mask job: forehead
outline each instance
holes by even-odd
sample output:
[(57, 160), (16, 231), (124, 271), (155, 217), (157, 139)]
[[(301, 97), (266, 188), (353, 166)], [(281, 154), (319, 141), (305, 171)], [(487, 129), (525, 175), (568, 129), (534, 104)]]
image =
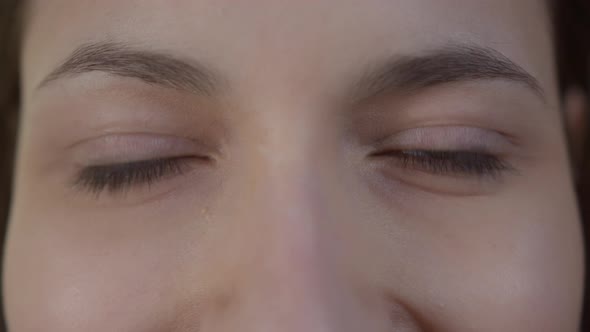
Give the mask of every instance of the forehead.
[[(182, 0), (168, 1), (158, 0), (128, 1), (55, 0), (43, 1), (31, 1), (25, 38), (25, 82), (38, 82), (60, 61), (79, 45), (91, 41), (113, 40), (148, 46), (196, 58), (232, 72), (237, 77), (266, 80), (273, 74), (278, 80), (289, 76), (292, 81), (314, 81), (323, 75), (332, 75), (335, 79), (358, 64), (376, 58), (419, 51), (458, 41), (471, 42), (498, 50), (530, 72), (551, 92), (554, 79), (550, 28), (547, 9), (544, 2), (536, 0), (332, 0), (298, 1), (255, 0), (251, 1), (207, 0)], [(264, 77), (260, 75), (260, 69), (269, 69)]]

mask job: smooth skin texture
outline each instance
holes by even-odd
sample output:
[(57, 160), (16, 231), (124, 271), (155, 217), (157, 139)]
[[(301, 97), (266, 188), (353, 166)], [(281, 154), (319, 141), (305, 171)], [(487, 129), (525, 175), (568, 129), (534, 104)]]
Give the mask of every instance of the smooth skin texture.
[[(23, 106), (13, 202), (5, 259), (3, 292), (10, 331), (206, 331), (375, 331), (576, 331), (579, 324), (583, 283), (583, 245), (558, 98), (548, 11), (542, 0), (451, 0), (189, 1), (39, 0), (29, 3), (23, 39)], [(393, 75), (366, 75), (393, 63)], [(497, 64), (496, 70), (476, 72), (486, 64)], [(418, 76), (419, 68), (433, 68)]]

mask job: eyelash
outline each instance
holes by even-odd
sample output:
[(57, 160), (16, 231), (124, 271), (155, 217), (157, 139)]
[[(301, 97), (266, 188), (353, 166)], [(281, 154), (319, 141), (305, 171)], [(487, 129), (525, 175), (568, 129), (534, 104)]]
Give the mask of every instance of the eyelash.
[(394, 158), (398, 166), (407, 169), (417, 170), (427, 172), (435, 175), (448, 176), (489, 177), (495, 178), (505, 171), (513, 170), (511, 166), (497, 156), (488, 153), (467, 151), (423, 150), (395, 150), (374, 154), (375, 157), (381, 157)]
[(88, 190), (97, 195), (104, 191), (112, 193), (120, 192), (137, 185), (150, 185), (161, 179), (186, 173), (191, 167), (190, 162), (196, 158), (190, 157), (175, 157), (173, 158), (160, 158), (149, 160), (109, 165), (88, 166), (80, 171), (74, 184), (77, 187)]
[[(174, 158), (163, 158), (110, 165), (89, 166), (81, 170), (76, 179), (75, 186), (88, 190), (97, 195), (104, 191), (112, 193), (120, 192), (137, 185), (150, 185), (163, 178), (184, 174), (190, 167), (189, 163), (193, 157), (176, 157)], [(496, 177), (505, 171), (511, 170), (511, 167), (499, 158), (493, 155), (479, 152), (461, 151), (427, 150), (396, 150), (376, 153), (371, 156), (380, 157), (394, 158), (399, 166), (403, 168), (423, 171), (437, 175), (449, 176), (458, 175), (481, 177)]]

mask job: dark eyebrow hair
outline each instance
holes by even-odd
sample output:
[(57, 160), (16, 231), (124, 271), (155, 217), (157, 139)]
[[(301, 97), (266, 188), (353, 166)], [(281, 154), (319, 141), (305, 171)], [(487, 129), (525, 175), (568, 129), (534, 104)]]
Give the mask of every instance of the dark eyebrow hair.
[(150, 84), (154, 84), (181, 90), (186, 90), (200, 94), (211, 95), (219, 85), (217, 78), (210, 69), (193, 61), (182, 60), (173, 56), (164, 53), (133, 48), (126, 44), (114, 42), (87, 43), (79, 47), (60, 65), (40, 83), (39, 89), (51, 82), (62, 78), (95, 71), (105, 72), (116, 76), (134, 78)]
[[(434, 86), (456, 82), (479, 80), (505, 80), (519, 83), (529, 88), (543, 99), (545, 94), (537, 79), (521, 67), (499, 52), (493, 49), (472, 44), (451, 44), (417, 55), (396, 56), (366, 72), (357, 83), (353, 95), (357, 101), (380, 95), (419, 90)], [(169, 54), (135, 48), (121, 42), (100, 42), (85, 44), (79, 47), (60, 65), (41, 82), (39, 88), (51, 82), (62, 78), (95, 71), (105, 72), (117, 76), (135, 78), (150, 84), (155, 84), (175, 89), (184, 90), (211, 96), (220, 86), (219, 77), (210, 69), (194, 61), (182, 60)]]
[(354, 95), (356, 100), (362, 100), (389, 93), (410, 92), (435, 86), (457, 82), (481, 80), (502, 80), (520, 83), (531, 90), (544, 100), (544, 92), (538, 80), (517, 64), (499, 52), (493, 49), (470, 44), (451, 44), (414, 56), (398, 56), (378, 66), (374, 66), (357, 82)]

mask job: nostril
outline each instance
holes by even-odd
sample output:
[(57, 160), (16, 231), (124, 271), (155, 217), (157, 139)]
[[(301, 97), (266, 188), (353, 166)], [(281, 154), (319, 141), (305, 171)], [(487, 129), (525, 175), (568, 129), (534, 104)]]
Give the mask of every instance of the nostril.
[(414, 310), (409, 306), (396, 299), (391, 296), (388, 297), (389, 309), (389, 315), (392, 327), (392, 331), (401, 332), (427, 332), (432, 331), (427, 322)]

